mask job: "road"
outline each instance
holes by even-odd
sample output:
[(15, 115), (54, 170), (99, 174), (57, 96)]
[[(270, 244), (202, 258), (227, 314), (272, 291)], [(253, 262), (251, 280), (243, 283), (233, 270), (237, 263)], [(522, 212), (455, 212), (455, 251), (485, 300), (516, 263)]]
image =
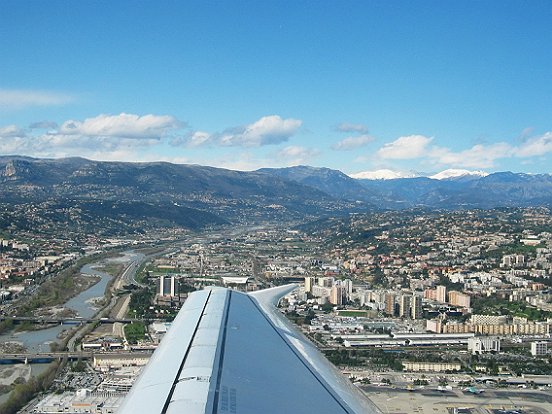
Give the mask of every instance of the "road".
[[(123, 286), (126, 284), (135, 284), (139, 286), (143, 286), (135, 280), (136, 273), (139, 268), (145, 261), (149, 260), (150, 256), (144, 256), (140, 255), (133, 258), (133, 259), (127, 266), (114, 284), (112, 289), (115, 289), (119, 286)], [(85, 334), (89, 332), (89, 328), (87, 325), (83, 325), (72, 335), (67, 344), (67, 349), (71, 352), (75, 352), (77, 340), (80, 340)], [(119, 298), (110, 292), (105, 293), (111, 295), (110, 302), (95, 315), (95, 318), (99, 319), (108, 317), (109, 314), (116, 304)]]
[(114, 285), (114, 290), (121, 289), (124, 285), (128, 285), (132, 284), (140, 287), (144, 287), (144, 285), (140, 283), (135, 279), (136, 273), (139, 268), (145, 261), (149, 260), (149, 256), (144, 256), (140, 255), (133, 258), (133, 259), (126, 267), (123, 272)]
[[(174, 250), (174, 248), (169, 248), (147, 256), (141, 255), (134, 256), (122, 273), (117, 279), (113, 285), (112, 291), (119, 289), (126, 285), (131, 284), (142, 287), (146, 287), (136, 280), (136, 274), (141, 265), (155, 257), (162, 255)], [(111, 294), (111, 298), (109, 304), (99, 311), (94, 317), (98, 319), (107, 318), (117, 303), (120, 298), (114, 295), (110, 292), (106, 294)], [(89, 330), (86, 326), (81, 326), (75, 333), (68, 342), (67, 347), (70, 352), (74, 352), (76, 349), (76, 342), (82, 338)], [(130, 296), (124, 299), (125, 300), (115, 319), (125, 315)], [(123, 326), (117, 324), (113, 331), (122, 332), (123, 330)]]
[[(130, 293), (121, 298), (122, 303), (121, 303), (118, 311), (116, 315), (114, 315), (116, 319), (123, 319), (127, 312), (130, 299)], [(124, 331), (124, 323), (118, 322), (113, 324), (112, 332), (114, 336), (119, 336), (117, 337), (125, 338)]]

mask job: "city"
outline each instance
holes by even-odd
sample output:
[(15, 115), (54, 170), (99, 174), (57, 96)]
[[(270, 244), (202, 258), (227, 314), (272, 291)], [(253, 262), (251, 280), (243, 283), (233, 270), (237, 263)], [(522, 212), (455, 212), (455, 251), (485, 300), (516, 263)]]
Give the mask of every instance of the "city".
[[(174, 234), (166, 241), (149, 234), (141, 239), (101, 239), (75, 249), (60, 239), (56, 252), (43, 250), (43, 240), (21, 233), (21, 240), (2, 240), (2, 341), (4, 360), (13, 364), (3, 365), (4, 399), (18, 382), (12, 377), (35, 378), (34, 368), (52, 360), (56, 373), (47, 395), (32, 401), (23, 412), (50, 412), (56, 407), (73, 407), (76, 403), (108, 413), (117, 408), (142, 367), (170, 327), (170, 322), (190, 292), (208, 286), (223, 286), (248, 292), (293, 281), (300, 287), (282, 301), (281, 309), (320, 350), (382, 409), (386, 399), (407, 390), (410, 402), (418, 405), (421, 412), (431, 409), (440, 412), (469, 405), (476, 408), (485, 405), (543, 413), (552, 399), (549, 344), (552, 321), (551, 271), (552, 267), (552, 216), (546, 208), (453, 212), (394, 212), (367, 214), (281, 227), (265, 226), (220, 229), (192, 234)], [(106, 292), (85, 301), (91, 308), (75, 311), (67, 297), (55, 292), (47, 300), (42, 292), (51, 281), (74, 267), (81, 269), (71, 296), (101, 285)], [(388, 410), (400, 410), (404, 400), (396, 399), (397, 407), (388, 402)], [(41, 344), (30, 338), (34, 334), (43, 337)], [(54, 336), (44, 341), (50, 330)]]
[(552, 81), (551, 0), (488, 0), (484, 1), (396, 0), (70, 1), (0, 0), (0, 363), (0, 414), (228, 414), (289, 413), (312, 414), (552, 414)]

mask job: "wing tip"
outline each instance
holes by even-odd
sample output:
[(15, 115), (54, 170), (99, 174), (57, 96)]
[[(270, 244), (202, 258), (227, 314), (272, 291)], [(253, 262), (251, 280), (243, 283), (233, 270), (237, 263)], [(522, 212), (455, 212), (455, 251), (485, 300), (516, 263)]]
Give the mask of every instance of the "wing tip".
[(256, 299), (260, 303), (264, 305), (270, 305), (277, 306), (280, 299), (293, 291), (298, 288), (298, 284), (293, 283), (261, 290), (248, 293), (248, 294)]

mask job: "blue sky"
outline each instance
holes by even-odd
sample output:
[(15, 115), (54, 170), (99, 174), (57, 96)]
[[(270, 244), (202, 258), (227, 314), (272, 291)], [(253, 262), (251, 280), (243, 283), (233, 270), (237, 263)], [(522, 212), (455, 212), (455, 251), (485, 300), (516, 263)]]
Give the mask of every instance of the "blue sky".
[(552, 3), (548, 1), (190, 1), (98, 1), (90, 2), (1, 0), (0, 9), (0, 154), (17, 154), (45, 157), (81, 156), (101, 160), (146, 161), (162, 160), (246, 170), (304, 164), (334, 168), (350, 173), (383, 169), (435, 172), (448, 168), (482, 169), (489, 172), (507, 170), (537, 173), (552, 172)]

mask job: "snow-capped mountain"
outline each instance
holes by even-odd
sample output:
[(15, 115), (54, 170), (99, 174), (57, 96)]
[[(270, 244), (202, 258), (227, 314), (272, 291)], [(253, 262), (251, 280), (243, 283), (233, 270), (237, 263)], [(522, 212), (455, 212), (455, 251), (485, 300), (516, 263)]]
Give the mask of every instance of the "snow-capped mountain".
[(386, 180), (404, 178), (414, 178), (420, 175), (412, 172), (396, 171), (388, 169), (380, 169), (373, 171), (367, 171), (349, 174), (350, 177), (355, 179), (374, 180)]
[(428, 177), (429, 178), (437, 180), (443, 180), (473, 178), (480, 178), (488, 176), (489, 174), (483, 171), (478, 170), (474, 171), (467, 170), (461, 169), (448, 169), (435, 174)]

